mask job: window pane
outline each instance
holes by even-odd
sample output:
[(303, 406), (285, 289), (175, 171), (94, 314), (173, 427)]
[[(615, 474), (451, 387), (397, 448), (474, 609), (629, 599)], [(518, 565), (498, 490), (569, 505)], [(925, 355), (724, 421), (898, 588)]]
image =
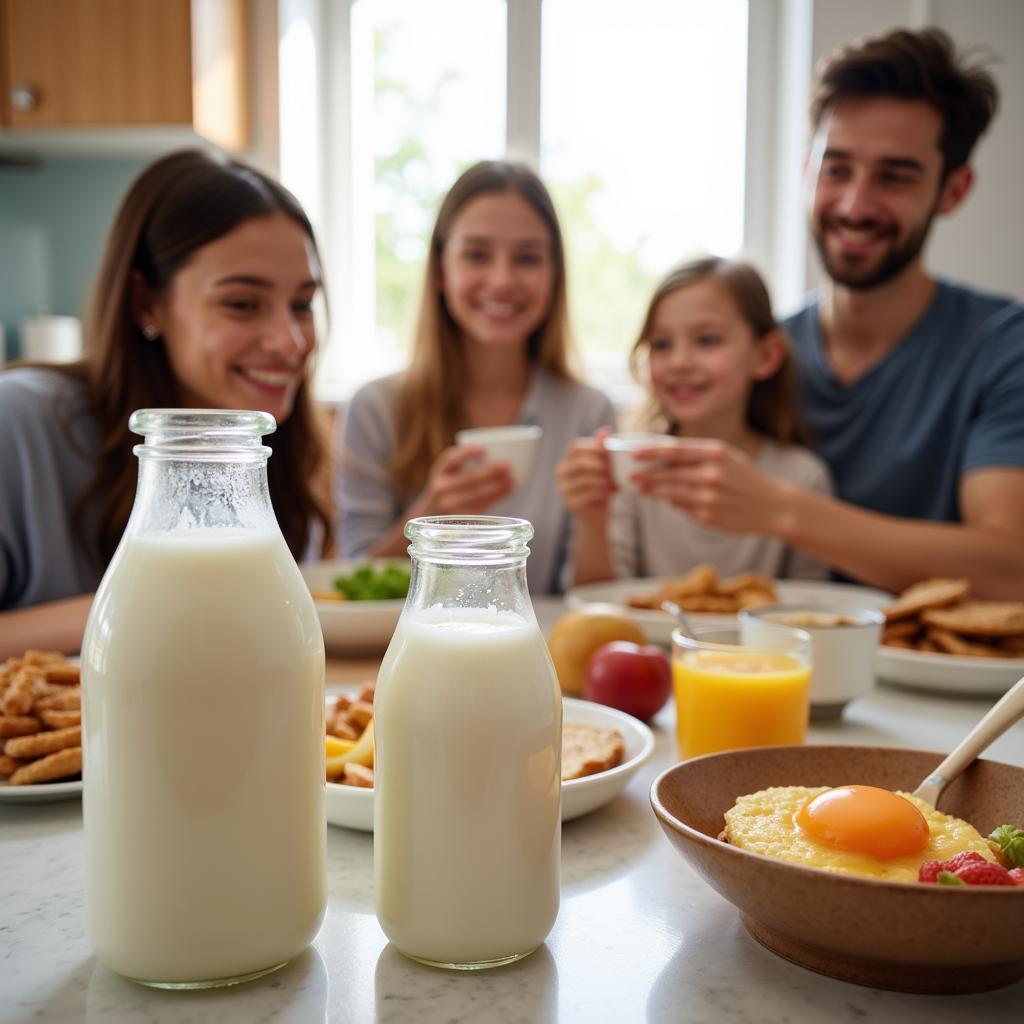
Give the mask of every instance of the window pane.
[(422, 4), (399, 0), (357, 0), (352, 9), (354, 217), (354, 335), (344, 358), (346, 378), (364, 379), (403, 365), (418, 301), (428, 239), (439, 199), (463, 169), (477, 160), (502, 156), (505, 134), (505, 0), (435, 0)]
[(655, 282), (674, 264), (702, 249), (728, 255), (740, 249), (743, 231), (747, 2), (737, 0), (544, 0), (542, 31), (542, 173), (554, 193), (567, 239), (574, 324), (590, 368), (619, 377)]

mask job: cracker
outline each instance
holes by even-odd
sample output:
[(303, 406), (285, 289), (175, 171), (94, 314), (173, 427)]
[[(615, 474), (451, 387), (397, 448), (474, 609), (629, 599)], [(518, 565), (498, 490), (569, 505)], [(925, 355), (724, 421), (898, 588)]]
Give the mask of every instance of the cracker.
[(25, 735), (6, 741), (4, 752), (10, 756), (18, 758), (34, 758), (44, 756), (67, 748), (81, 746), (81, 726), (72, 726), (52, 731), (40, 732), (33, 735)]
[(885, 610), (887, 620), (891, 621), (912, 616), (926, 609), (941, 608), (963, 599), (969, 592), (969, 582), (965, 579), (934, 578), (916, 583), (902, 592)]
[(343, 766), (342, 784), (363, 788), (373, 788), (374, 784), (374, 774), (372, 769), (362, 765), (349, 762)]
[(0, 738), (21, 737), (39, 732), (41, 725), (39, 719), (33, 716), (6, 716), (0, 715)]
[(950, 654), (962, 656), (995, 658), (1006, 656), (1003, 652), (992, 645), (980, 643), (968, 640), (950, 631), (937, 627), (929, 627), (926, 636), (936, 645), (939, 650)]
[(931, 608), (922, 613), (922, 621), (927, 625), (974, 637), (1003, 637), (1024, 634), (1024, 602), (969, 601), (951, 608)]
[(9, 776), (26, 762), (16, 759), (5, 754), (0, 754), (0, 778)]
[(68, 710), (67, 711), (44, 709), (38, 712), (38, 716), (45, 725), (52, 729), (61, 729), (81, 724), (81, 710)]
[(618, 730), (598, 728), (574, 724), (564, 724), (562, 740), (562, 769), (561, 776), (563, 781), (580, 778), (610, 769), (621, 763), (625, 751), (622, 737)]
[(737, 596), (744, 591), (754, 591), (773, 596), (775, 591), (774, 580), (758, 572), (750, 571), (731, 577), (720, 582), (715, 589), (716, 593), (726, 596)]
[(22, 766), (12, 774), (9, 781), (11, 785), (25, 785), (52, 781), (78, 774), (82, 771), (82, 748), (78, 746), (63, 749)]
[(916, 619), (908, 618), (898, 620), (894, 622), (887, 622), (883, 629), (883, 640), (898, 638), (912, 639), (918, 634), (921, 628), (920, 624)]

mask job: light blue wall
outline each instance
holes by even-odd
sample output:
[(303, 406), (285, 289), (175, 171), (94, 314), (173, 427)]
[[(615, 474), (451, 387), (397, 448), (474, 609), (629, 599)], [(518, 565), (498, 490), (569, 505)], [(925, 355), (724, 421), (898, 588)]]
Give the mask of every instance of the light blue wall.
[(104, 159), (44, 158), (39, 166), (28, 168), (0, 166), (0, 320), (5, 328), (8, 360), (18, 353), (17, 326), (24, 317), (42, 312), (83, 317), (87, 294), (102, 252), (103, 242), (124, 191), (147, 161), (134, 158)]

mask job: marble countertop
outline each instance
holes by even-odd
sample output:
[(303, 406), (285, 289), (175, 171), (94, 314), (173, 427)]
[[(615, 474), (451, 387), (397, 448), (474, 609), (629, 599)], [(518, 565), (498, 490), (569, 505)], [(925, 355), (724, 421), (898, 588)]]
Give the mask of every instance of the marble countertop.
[[(735, 909), (700, 880), (664, 837), (649, 806), (648, 793), (655, 775), (675, 761), (672, 705), (655, 720), (656, 752), (616, 801), (563, 827), (561, 911), (546, 944), (528, 959), (504, 968), (476, 973), (438, 971), (405, 959), (389, 946), (374, 916), (372, 885), (372, 835), (333, 827), (328, 829), (329, 904), (326, 919), (312, 948), (281, 971), (237, 988), (197, 992), (157, 992), (124, 980), (96, 962), (86, 942), (83, 921), (83, 839), (80, 801), (0, 807), (0, 1022), (183, 1023), (197, 1021), (255, 1024), (266, 1021), (482, 1022), (504, 1024), (556, 1021), (605, 1022), (856, 1022), (926, 1024), (1020, 1019), (1024, 982), (987, 994), (941, 998), (872, 990), (814, 974), (766, 951), (745, 932)], [(808, 742), (902, 746), (940, 751), (950, 749), (990, 706), (991, 700), (963, 699), (881, 686), (848, 706), (841, 721), (812, 725)], [(1024, 766), (1023, 721), (998, 740), (985, 756)]]

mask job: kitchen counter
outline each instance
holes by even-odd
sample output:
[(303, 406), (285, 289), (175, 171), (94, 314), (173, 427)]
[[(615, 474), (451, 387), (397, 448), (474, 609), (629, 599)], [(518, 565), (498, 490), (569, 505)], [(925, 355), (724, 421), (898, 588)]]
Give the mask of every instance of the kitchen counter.
[[(802, 969), (765, 950), (745, 932), (735, 909), (700, 880), (668, 842), (649, 807), (648, 792), (655, 775), (675, 761), (672, 705), (655, 720), (655, 755), (616, 801), (563, 827), (561, 911), (546, 944), (528, 959), (504, 968), (478, 972), (445, 972), (411, 962), (390, 948), (373, 915), (371, 834), (328, 827), (329, 906), (315, 945), (284, 969), (241, 987), (193, 992), (163, 992), (127, 982), (96, 962), (86, 941), (83, 923), (83, 839), (80, 801), (0, 807), (0, 1021), (125, 1023), (215, 1021), (221, 1024), (274, 1022), (469, 1022), (538, 1024), (549, 1021), (610, 1022), (854, 1022), (928, 1024), (1019, 1019), (1024, 983), (981, 995), (936, 997), (883, 992), (840, 982)], [(992, 703), (881, 686), (848, 706), (841, 721), (812, 724), (808, 742), (901, 746), (939, 751), (951, 749)], [(1024, 766), (1024, 725), (1022, 721), (992, 745), (985, 757)], [(370, 662), (330, 661), (328, 683), (361, 677)], [(560, 607), (545, 601), (537, 608), (542, 623), (549, 623)]]

